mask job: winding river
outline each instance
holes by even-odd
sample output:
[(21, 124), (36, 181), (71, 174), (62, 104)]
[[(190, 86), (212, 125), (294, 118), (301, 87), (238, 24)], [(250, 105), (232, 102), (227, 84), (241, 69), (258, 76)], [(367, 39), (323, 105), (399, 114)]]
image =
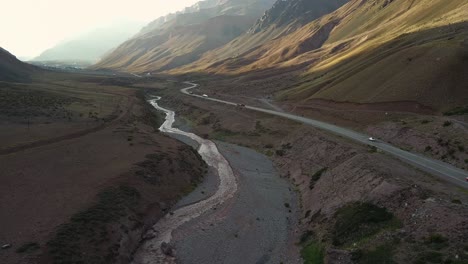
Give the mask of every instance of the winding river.
[(193, 204), (180, 208), (166, 215), (155, 224), (150, 232), (154, 235), (153, 239), (147, 240), (143, 243), (134, 255), (134, 259), (132, 263), (137, 264), (162, 263), (176, 263), (172, 257), (166, 256), (162, 251), (160, 246), (164, 243), (170, 243), (172, 238), (172, 232), (183, 224), (193, 219), (198, 217), (209, 210), (223, 203), (235, 195), (238, 187), (235, 176), (230, 165), (223, 155), (221, 155), (215, 143), (191, 133), (186, 132), (173, 127), (175, 119), (175, 112), (164, 108), (158, 105), (157, 101), (162, 98), (156, 97), (149, 101), (153, 107), (166, 113), (165, 121), (159, 129), (162, 132), (176, 134), (185, 136), (199, 143), (198, 152), (206, 163), (217, 171), (219, 178), (219, 185), (217, 190), (211, 197)]

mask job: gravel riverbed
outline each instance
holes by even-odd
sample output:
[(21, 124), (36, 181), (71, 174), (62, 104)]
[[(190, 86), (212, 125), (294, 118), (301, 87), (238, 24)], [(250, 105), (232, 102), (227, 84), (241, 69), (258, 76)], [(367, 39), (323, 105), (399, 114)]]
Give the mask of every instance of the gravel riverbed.
[[(178, 263), (259, 263), (301, 263), (294, 245), (292, 237), (297, 220), (297, 203), (296, 194), (289, 183), (279, 176), (272, 163), (267, 157), (250, 149), (217, 141), (216, 144), (220, 152), (229, 162), (236, 176), (239, 187), (235, 196), (220, 206), (191, 221), (184, 224), (174, 232), (172, 242), (175, 246)], [(192, 199), (189, 194), (184, 201)], [(200, 192), (197, 187), (194, 193)], [(204, 188), (202, 184), (199, 188)]]
[[(250, 149), (222, 142), (214, 142), (201, 138), (194, 134), (172, 127), (175, 120), (175, 113), (156, 104), (157, 98), (150, 102), (157, 109), (166, 112), (166, 121), (159, 129), (195, 148), (210, 167), (209, 172), (202, 183), (190, 194), (183, 198), (166, 216), (153, 226), (135, 255), (133, 264), (160, 263), (259, 263), (301, 263), (297, 248), (293, 243), (298, 239), (295, 231), (298, 207), (296, 194), (291, 185), (279, 176), (272, 163), (267, 157)], [(171, 249), (171, 256), (162, 254), (169, 245)]]

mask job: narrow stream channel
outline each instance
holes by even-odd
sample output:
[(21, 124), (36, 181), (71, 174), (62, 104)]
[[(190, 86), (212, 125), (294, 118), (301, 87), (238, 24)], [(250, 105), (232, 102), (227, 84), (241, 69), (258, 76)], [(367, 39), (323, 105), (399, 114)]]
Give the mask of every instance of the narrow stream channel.
[(162, 243), (170, 243), (172, 238), (172, 232), (183, 224), (193, 219), (198, 217), (212, 208), (218, 206), (234, 196), (238, 188), (235, 176), (230, 165), (223, 155), (221, 155), (215, 143), (209, 140), (204, 139), (194, 134), (183, 131), (176, 128), (172, 127), (175, 120), (175, 112), (164, 108), (158, 105), (156, 102), (162, 98), (156, 97), (149, 101), (156, 109), (166, 113), (165, 121), (159, 129), (161, 132), (170, 133), (186, 136), (199, 143), (199, 147), (198, 152), (206, 163), (217, 171), (219, 178), (219, 185), (217, 190), (211, 197), (178, 209), (165, 216), (155, 224), (150, 232), (154, 233), (154, 238), (144, 242), (134, 255), (134, 259), (132, 263), (136, 264), (159, 263), (175, 263), (173, 258), (167, 256), (162, 252), (161, 247)]

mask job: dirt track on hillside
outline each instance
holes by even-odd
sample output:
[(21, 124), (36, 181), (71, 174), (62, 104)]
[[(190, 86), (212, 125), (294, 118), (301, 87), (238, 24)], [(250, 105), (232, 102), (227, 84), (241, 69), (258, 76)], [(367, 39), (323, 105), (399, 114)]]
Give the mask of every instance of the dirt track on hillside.
[(134, 104), (134, 100), (130, 96), (126, 96), (127, 103), (122, 107), (127, 110), (123, 112), (119, 115), (117, 115), (117, 109), (114, 113), (114, 118), (108, 121), (97, 126), (72, 133), (68, 134), (37, 141), (3, 149), (0, 149), (0, 155), (6, 155), (25, 150), (38, 147), (45, 146), (50, 144), (57, 143), (62, 141), (67, 140), (78, 138), (101, 130), (110, 126), (114, 124), (120, 120), (124, 117), (128, 115)]

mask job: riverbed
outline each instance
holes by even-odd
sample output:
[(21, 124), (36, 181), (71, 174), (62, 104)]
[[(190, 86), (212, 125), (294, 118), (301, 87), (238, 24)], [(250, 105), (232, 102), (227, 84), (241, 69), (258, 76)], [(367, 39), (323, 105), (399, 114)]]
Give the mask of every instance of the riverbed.
[[(290, 184), (279, 176), (272, 163), (267, 157), (250, 149), (226, 143), (211, 141), (173, 127), (175, 119), (175, 113), (158, 105), (157, 101), (161, 98), (154, 98), (150, 102), (155, 108), (166, 113), (166, 119), (160, 130), (173, 136), (194, 147), (198, 146), (198, 151), (210, 168), (205, 180), (190, 194), (182, 199), (170, 213), (153, 226), (153, 230), (146, 235), (147, 239), (137, 251), (133, 263), (137, 264), (150, 263), (246, 263), (301, 263), (297, 256), (297, 249), (294, 245), (294, 228), (297, 222), (297, 197)], [(175, 257), (164, 254), (160, 248), (164, 242), (174, 249)]]

